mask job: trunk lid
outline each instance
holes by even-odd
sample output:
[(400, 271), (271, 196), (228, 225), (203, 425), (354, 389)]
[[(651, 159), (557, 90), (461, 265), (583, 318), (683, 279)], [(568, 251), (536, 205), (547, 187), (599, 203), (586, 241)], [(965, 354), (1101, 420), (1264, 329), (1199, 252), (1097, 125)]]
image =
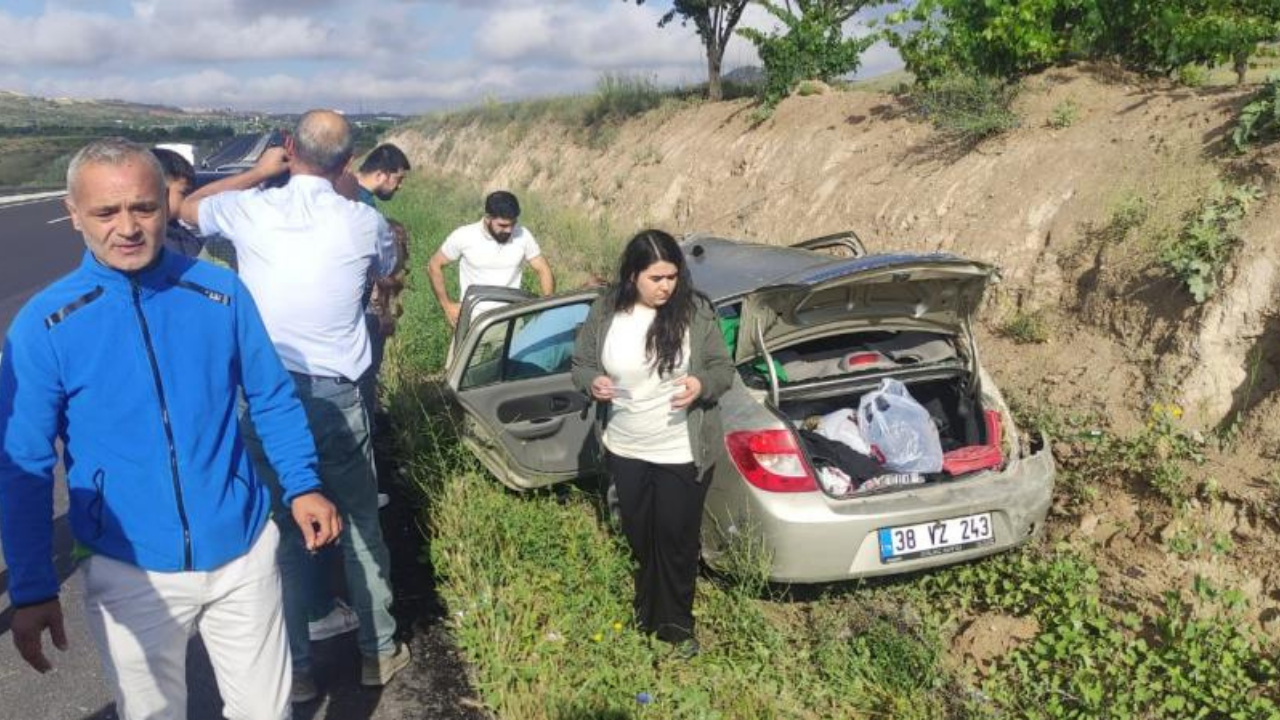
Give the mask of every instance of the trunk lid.
[(946, 254), (911, 255), (901, 254), (870, 256), (838, 260), (795, 273), (756, 290), (745, 297), (740, 310), (740, 329), (733, 359), (739, 364), (764, 356), (777, 349), (811, 338), (880, 327), (928, 330), (950, 333), (968, 340), (970, 323), (995, 269), (991, 266)]

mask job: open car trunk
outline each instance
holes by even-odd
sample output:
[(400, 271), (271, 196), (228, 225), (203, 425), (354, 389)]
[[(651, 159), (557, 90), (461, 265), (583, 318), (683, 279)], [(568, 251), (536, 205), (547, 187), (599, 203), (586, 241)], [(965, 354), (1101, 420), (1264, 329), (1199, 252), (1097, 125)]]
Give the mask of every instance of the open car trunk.
[(999, 428), (992, 429), (987, 407), (983, 406), (981, 389), (966, 353), (968, 343), (950, 334), (907, 330), (878, 330), (822, 338), (765, 353), (765, 360), (738, 367), (746, 385), (766, 395), (766, 399), (790, 425), (815, 472), (819, 474), (819, 486), (832, 497), (855, 497), (910, 488), (929, 483), (959, 481), (973, 473), (897, 473), (885, 469), (877, 481), (865, 484), (866, 477), (857, 478), (846, 491), (836, 491), (822, 478), (822, 468), (834, 465), (851, 478), (866, 469), (845, 466), (809, 452), (805, 438), (819, 426), (821, 418), (843, 410), (855, 418), (863, 395), (879, 388), (884, 378), (901, 380), (914, 400), (926, 409), (938, 434), (943, 453), (1000, 443)]
[[(805, 451), (822, 446), (826, 468), (834, 457), (841, 461), (836, 473), (819, 473), (819, 485), (833, 497), (910, 486), (954, 476), (956, 467), (974, 467), (998, 452), (998, 420), (984, 415), (977, 350), (971, 328), (974, 313), (993, 274), (992, 267), (946, 254), (918, 255), (857, 256), (802, 270), (747, 294), (739, 306), (722, 308), (722, 323), (728, 323), (733, 357), (747, 386), (766, 391), (765, 400), (790, 421)], [(969, 461), (950, 465), (951, 475), (883, 472), (876, 448), (864, 447), (857, 458), (800, 432), (815, 419), (842, 409), (857, 411), (862, 396), (878, 387), (886, 377), (902, 381), (914, 400), (927, 409), (945, 453), (958, 450)], [(808, 452), (812, 466), (816, 452)]]

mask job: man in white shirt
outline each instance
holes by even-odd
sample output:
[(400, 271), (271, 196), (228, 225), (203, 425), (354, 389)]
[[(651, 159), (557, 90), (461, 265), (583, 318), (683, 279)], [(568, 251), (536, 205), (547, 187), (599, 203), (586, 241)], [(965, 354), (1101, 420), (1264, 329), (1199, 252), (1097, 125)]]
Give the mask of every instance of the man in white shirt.
[[(478, 222), (460, 227), (453, 231), (429, 261), (428, 270), (435, 296), (442, 308), (451, 327), (456, 327), (461, 309), (460, 303), (471, 285), (492, 285), (518, 289), (521, 285), (523, 267), (526, 263), (538, 276), (541, 293), (546, 296), (555, 292), (554, 276), (532, 233), (517, 222), (520, 212), (518, 200), (511, 192), (497, 191), (486, 196), (484, 217)], [(457, 303), (448, 297), (444, 275), (444, 266), (459, 260), (460, 297)], [(492, 305), (481, 304), (476, 307), (476, 313), (489, 309)]]
[[(182, 220), (199, 226), (202, 235), (221, 234), (235, 245), (241, 279), (254, 296), (277, 353), (292, 376), (319, 453), (319, 472), (324, 491), (335, 503), (348, 530), (341, 544), (352, 607), (359, 618), (359, 646), (363, 657), (362, 684), (380, 687), (410, 662), (408, 647), (394, 642), (395, 622), (390, 613), (389, 556), (378, 522), (377, 489), (367, 413), (357, 385), (372, 363), (362, 301), (371, 268), (378, 278), (392, 273), (396, 263), (395, 241), (385, 219), (374, 208), (338, 195), (333, 186), (352, 156), (351, 127), (341, 115), (327, 110), (305, 113), (283, 148), (268, 148), (253, 169), (202, 188), (182, 203)], [(311, 675), (308, 616), (318, 593), (316, 560), (281, 520), (280, 564), (284, 591), (285, 617), (294, 669), (293, 702), (305, 702), (319, 695)], [(251, 427), (246, 423), (241, 431), (269, 481), (278, 485)], [(262, 189), (259, 184), (288, 170), (290, 177), (285, 186)]]

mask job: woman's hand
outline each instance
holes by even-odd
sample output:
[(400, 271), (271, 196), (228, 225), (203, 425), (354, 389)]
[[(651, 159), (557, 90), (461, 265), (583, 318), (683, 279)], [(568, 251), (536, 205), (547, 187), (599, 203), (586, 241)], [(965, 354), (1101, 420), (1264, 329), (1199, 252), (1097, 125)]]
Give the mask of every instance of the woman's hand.
[(606, 375), (600, 375), (593, 380), (590, 386), (590, 391), (593, 398), (599, 401), (608, 402), (614, 398), (614, 387), (611, 378)]
[(674, 382), (678, 385), (682, 385), (684, 389), (676, 393), (672, 398), (671, 404), (673, 409), (678, 410), (686, 408), (694, 402), (702, 393), (702, 384), (697, 378), (691, 375), (687, 375)]

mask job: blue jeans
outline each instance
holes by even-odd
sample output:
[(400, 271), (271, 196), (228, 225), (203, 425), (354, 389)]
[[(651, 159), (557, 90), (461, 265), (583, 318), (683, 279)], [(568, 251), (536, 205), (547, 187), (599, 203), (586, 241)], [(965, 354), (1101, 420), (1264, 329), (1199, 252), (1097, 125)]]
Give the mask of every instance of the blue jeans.
[[(305, 409), (319, 458), (319, 474), (326, 496), (338, 507), (344, 526), (340, 541), (351, 607), (359, 617), (358, 643), (361, 653), (368, 657), (393, 654), (396, 624), (390, 613), (392, 594), (389, 580), (390, 560), (378, 521), (377, 484), (370, 439), (370, 421), (358, 385), (345, 379), (319, 378), (293, 373), (298, 395)], [(278, 557), (282, 579), (286, 625), (295, 673), (310, 671), (310, 645), (308, 622), (318, 597), (326, 597), (323, 568), (318, 559), (306, 550), (301, 532), (282, 500), (282, 492), (277, 475), (265, 460), (260, 441), (245, 422), (243, 433), (258, 472), (273, 494), (273, 515), (282, 534)]]

